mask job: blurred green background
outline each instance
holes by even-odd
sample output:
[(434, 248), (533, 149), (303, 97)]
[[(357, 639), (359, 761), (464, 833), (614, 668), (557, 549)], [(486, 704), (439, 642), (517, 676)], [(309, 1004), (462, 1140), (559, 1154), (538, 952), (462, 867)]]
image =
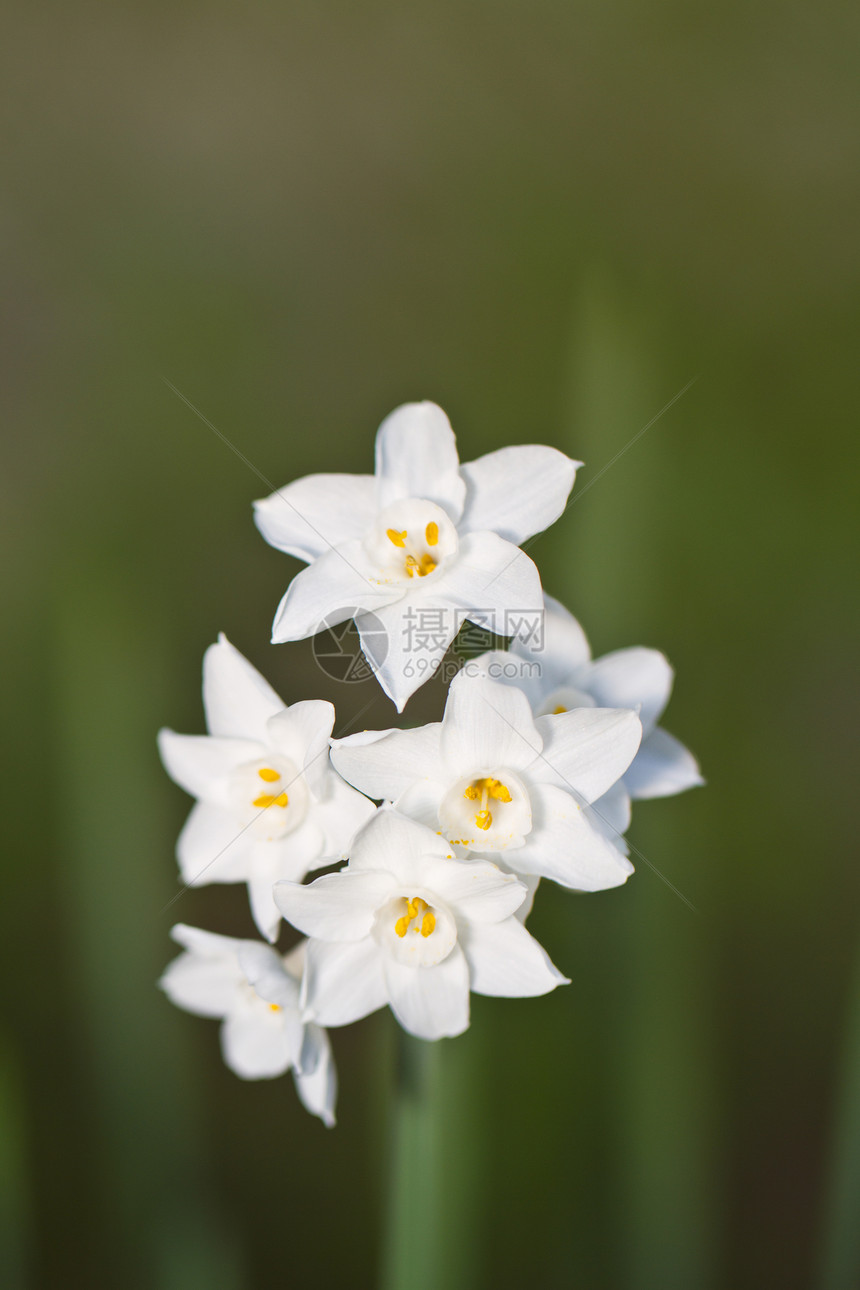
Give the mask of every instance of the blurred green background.
[[(854, 546), (858, 483), (858, 12), (840, 3), (729, 5), (550, 1), (62, 4), (8, 8), (1, 59), (6, 144), (2, 196), (2, 569), (5, 762), (4, 1011), (0, 1047), (0, 1274), (9, 1287), (188, 1287), (373, 1286), (378, 1272), (389, 1122), (392, 1025), (383, 1014), (333, 1035), (341, 1082), (338, 1129), (329, 1134), (299, 1108), (290, 1080), (243, 1084), (220, 1065), (216, 1025), (174, 1011), (153, 985), (174, 950), (167, 931), (179, 919), (236, 935), (253, 934), (243, 890), (224, 886), (177, 894), (173, 842), (190, 803), (160, 772), (153, 735), (160, 724), (201, 731), (200, 655), (222, 628), (286, 698), (332, 697), (342, 729), (375, 694), (375, 684), (335, 684), (316, 669), (309, 644), (268, 645), (275, 604), (299, 565), (267, 547), (251, 525), (250, 502), (269, 490), (163, 382), (166, 377), (275, 484), (312, 471), (369, 469), (375, 425), (400, 401), (432, 397), (452, 416), (463, 460), (507, 443), (548, 442), (586, 461), (576, 493), (614, 462), (532, 551), (547, 587), (580, 616), (597, 652), (638, 643), (663, 648), (678, 670), (666, 726), (699, 754), (708, 788), (636, 808), (631, 840), (685, 900), (643, 862), (626, 888), (585, 898), (542, 888), (531, 925), (573, 985), (540, 1001), (475, 1000), (471, 1032), (438, 1048), (436, 1146), (446, 1176), (443, 1217), (415, 1230), (415, 1261), (443, 1287), (730, 1290), (860, 1286), (860, 1006), (854, 1001), (860, 901), (854, 824), (858, 622)], [(430, 686), (409, 705), (409, 720), (437, 719), (443, 694)], [(361, 725), (392, 725), (395, 711), (379, 693)], [(694, 376), (700, 379), (621, 455), (634, 437)]]

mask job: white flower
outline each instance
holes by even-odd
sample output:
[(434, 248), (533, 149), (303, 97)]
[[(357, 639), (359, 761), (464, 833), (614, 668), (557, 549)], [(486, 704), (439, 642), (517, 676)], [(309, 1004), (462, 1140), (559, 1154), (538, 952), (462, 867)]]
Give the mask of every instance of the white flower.
[(451, 843), (492, 857), (516, 873), (545, 876), (573, 889), (593, 891), (622, 884), (633, 868), (606, 837), (586, 806), (604, 794), (627, 768), (639, 745), (641, 726), (635, 712), (593, 708), (534, 718), (525, 695), (517, 688), (462, 671), (452, 681), (442, 722), (411, 730), (361, 734), (333, 743), (332, 760), (343, 776), (371, 796), (392, 801), (400, 811), (443, 833)]
[(179, 923), (170, 934), (186, 950), (168, 965), (159, 984), (174, 1004), (197, 1015), (222, 1019), (221, 1042), (223, 1057), (229, 1068), (244, 1079), (272, 1078), (292, 1069), (298, 1094), (305, 1107), (331, 1127), (334, 1123), (336, 1075), (327, 1034), (317, 1023), (302, 1021), (299, 1004), (304, 954), (304, 943), (284, 958), (266, 944), (221, 936)]
[(400, 712), (410, 695), (431, 676), (466, 617), (478, 620), (498, 634), (512, 636), (541, 606), (539, 575), (533, 563), (517, 545), (549, 525), (562, 513), (579, 465), (555, 449), (536, 445), (503, 448), (461, 467), (448, 417), (436, 404), (425, 402), (401, 406), (381, 424), (376, 438), (376, 476), (325, 474), (304, 477), (255, 504), (255, 522), (269, 544), (310, 564), (292, 582), (277, 611), (273, 627), (273, 643), (302, 639), (354, 616), (365, 655)]
[(469, 993), (517, 997), (541, 995), (566, 981), (514, 914), (526, 895), (524, 885), (486, 860), (457, 861), (440, 835), (384, 807), (355, 839), (348, 866), (339, 873), (324, 876), (305, 886), (283, 881), (275, 889), (275, 898), (285, 917), (309, 936), (303, 994), (309, 1011), (322, 1025), (345, 1025), (389, 1004), (402, 1027), (421, 1038), (433, 1039), (462, 1033), (469, 1025)]
[(198, 799), (178, 839), (177, 854), (183, 881), (190, 886), (219, 882), (247, 882), (253, 917), (262, 934), (274, 942), (281, 918), (271, 896), (272, 884), (282, 878), (302, 879), (309, 871), (345, 857), (355, 832), (370, 818), (376, 807), (342, 781), (329, 763), (329, 743), (335, 715), (332, 704), (312, 699), (287, 707), (261, 676), (223, 635), (204, 655), (203, 696), (209, 736), (184, 736), (165, 729), (159, 733), (159, 749), (166, 769), (175, 782)]
[[(526, 694), (537, 716), (594, 706), (635, 709), (639, 714), (643, 730), (642, 746), (624, 774), (622, 787), (634, 800), (672, 795), (703, 783), (696, 759), (678, 740), (656, 725), (672, 694), (673, 670), (664, 655), (657, 650), (640, 647), (618, 650), (593, 661), (586, 636), (575, 617), (555, 599), (545, 595), (544, 642), (513, 640), (510, 654), (494, 650), (467, 664), (467, 669), (519, 687)], [(612, 816), (623, 805), (617, 793), (613, 800), (601, 799), (597, 809)]]

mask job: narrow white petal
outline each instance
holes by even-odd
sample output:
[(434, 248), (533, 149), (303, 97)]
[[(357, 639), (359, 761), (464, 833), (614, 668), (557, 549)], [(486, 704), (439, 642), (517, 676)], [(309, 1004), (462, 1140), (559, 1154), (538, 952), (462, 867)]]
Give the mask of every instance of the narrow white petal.
[(269, 942), (274, 943), (277, 939), (280, 927), (281, 913), (273, 898), (273, 883), (271, 878), (254, 876), (248, 881), (248, 894), (251, 913), (258, 930)]
[(473, 923), (462, 937), (463, 948), (469, 964), (472, 990), (477, 993), (491, 996), (524, 997), (541, 995), (568, 981), (552, 963), (545, 951), (518, 919), (512, 917), (499, 923)]
[(624, 836), (630, 825), (632, 812), (630, 796), (623, 778), (591, 805), (584, 808), (586, 816), (594, 827), (603, 834), (626, 856), (630, 851)]
[(652, 731), (643, 742), (640, 750), (624, 777), (625, 784), (633, 799), (648, 799), (676, 794), (704, 783), (695, 757), (673, 736), (659, 728)]
[(542, 751), (543, 740), (536, 726), (528, 700), (519, 689), (461, 671), (451, 684), (441, 729), (441, 756), (453, 777), (483, 768), (508, 767), (514, 770), (528, 767)]
[(326, 857), (344, 859), (348, 856), (354, 837), (373, 817), (377, 809), (374, 803), (344, 782), (334, 771), (329, 768), (330, 788), (324, 800), (314, 805), (314, 820), (323, 830), (325, 839), (324, 852)]
[(382, 970), (380, 949), (369, 935), (363, 940), (352, 943), (335, 943), (311, 940), (307, 948), (303, 995), (307, 1010), (318, 1024), (325, 1026), (347, 1025), (371, 1013), (387, 1003), (388, 995)]
[(192, 809), (177, 841), (177, 855), (182, 881), (189, 886), (246, 881), (249, 873), (250, 854), (254, 844), (250, 830), (244, 830), (233, 814), (204, 802), (197, 802)]
[(544, 740), (543, 752), (531, 771), (533, 778), (556, 783), (561, 787), (576, 792), (585, 802), (592, 802), (605, 793), (626, 771), (637, 751), (641, 737), (641, 724), (636, 714), (628, 710), (581, 708), (561, 714), (539, 717), (535, 723)]
[(673, 670), (664, 655), (656, 650), (640, 647), (635, 647), (610, 653), (582, 668), (576, 680), (592, 694), (600, 707), (637, 709), (646, 735), (652, 729), (668, 703), (673, 683)]
[(267, 498), (254, 502), (254, 520), (266, 541), (275, 548), (308, 562), (316, 558), (332, 547), (361, 536), (372, 523), (376, 510), (376, 481), (372, 476), (341, 474), (318, 474), (305, 477), (285, 486)]
[(218, 805), (224, 794), (226, 776), (239, 764), (260, 757), (264, 751), (261, 745), (251, 740), (205, 736), (180, 735), (168, 729), (161, 729), (158, 736), (158, 745), (163, 764), (171, 778), (191, 795)]
[(203, 701), (210, 735), (244, 738), (266, 743), (266, 724), (270, 717), (284, 708), (284, 703), (262, 676), (221, 632), (217, 643), (205, 650), (203, 666)]
[(438, 764), (441, 723), (433, 723), (416, 729), (400, 731), (363, 732), (332, 743), (331, 762), (342, 777), (370, 798), (394, 800), (411, 787), (415, 780), (428, 777)]
[(356, 541), (328, 550), (293, 579), (276, 612), (272, 633), (273, 643), (304, 639), (356, 616), (364, 610), (390, 603), (400, 593), (390, 587), (381, 585), (371, 577), (361, 542)]
[(454, 912), (456, 917), (483, 922), (498, 922), (514, 913), (526, 897), (525, 887), (512, 874), (503, 872), (492, 861), (481, 859), (470, 860), (440, 859), (427, 866), (424, 882), (426, 888), (437, 894)]
[(349, 871), (385, 871), (392, 876), (392, 883), (421, 886), (428, 861), (450, 855), (450, 845), (438, 833), (386, 806), (379, 809), (366, 827), (357, 835), (352, 847), (349, 864)]
[(512, 869), (552, 879), (564, 886), (578, 891), (596, 891), (622, 885), (633, 871), (633, 867), (605, 834), (594, 827), (588, 816), (588, 807), (578, 805), (572, 795), (553, 785), (540, 784), (533, 787), (531, 793), (534, 826), (523, 847), (508, 851), (505, 858)]
[(494, 533), (482, 532), (467, 535), (462, 539), (457, 559), (444, 570), (432, 589), (434, 599), (448, 602), (466, 618), (503, 636), (518, 636), (532, 631), (540, 618), (543, 603), (539, 573), (533, 561), (521, 550)]
[(492, 530), (516, 545), (552, 524), (564, 511), (580, 463), (572, 460), (556, 449), (540, 445), (523, 445), (502, 448), (464, 465), (461, 470), (467, 485), (467, 496), (461, 523), (464, 532)]
[(514, 639), (511, 643), (511, 651), (499, 650), (490, 651), (466, 662), (462, 670), (468, 675), (479, 676), (520, 689), (526, 696), (533, 711), (540, 709), (545, 699), (556, 684), (553, 678), (547, 679), (543, 659), (537, 655), (525, 654), (521, 656), (513, 651), (518, 642)]
[(292, 1058), (288, 1036), (276, 1017), (270, 1018), (250, 1010), (238, 1009), (226, 1017), (221, 1028), (221, 1045), (225, 1064), (236, 1074), (245, 1079), (271, 1078), (281, 1075), (290, 1067)]
[(314, 1023), (308, 1023), (305, 1028), (306, 1034), (305, 1052), (311, 1045), (316, 1049), (315, 1058), (308, 1067), (294, 1070), (294, 1079), (298, 1095), (307, 1110), (320, 1118), (327, 1127), (332, 1128), (335, 1123), (335, 1109), (337, 1094), (337, 1074), (329, 1042), (326, 1032)]
[(466, 485), (460, 474), (455, 438), (447, 416), (435, 403), (427, 401), (401, 405), (380, 424), (376, 440), (376, 471), (379, 508), (401, 499), (422, 498), (438, 503), (456, 521), (460, 517), (466, 492)]
[(378, 872), (341, 872), (322, 876), (305, 886), (290, 882), (280, 882), (274, 886), (274, 900), (281, 913), (295, 927), (306, 935), (325, 940), (355, 942), (367, 935), (372, 927), (375, 910), (385, 901), (394, 884), (391, 874)]
[[(299, 993), (299, 983), (287, 973), (281, 957), (272, 946), (256, 942), (246, 941), (239, 944), (238, 961), (244, 977), (261, 999), (298, 1017)], [(297, 1060), (303, 1036), (300, 1036), (295, 1055)]]
[(322, 780), (327, 766), (329, 741), (335, 718), (335, 711), (332, 703), (322, 700), (305, 700), (293, 704), (271, 719), (266, 727), (266, 736), (269, 747), (290, 759), (297, 768), (306, 770), (307, 783), (314, 789)]
[[(205, 952), (190, 947), (170, 963), (161, 977), (159, 985), (175, 1005), (198, 1015), (210, 1017), (222, 1017), (234, 1006), (241, 978), (236, 951), (237, 943), (230, 938), (218, 937), (215, 945), (204, 940)], [(174, 938), (193, 947), (199, 943), (195, 935), (199, 930), (180, 925), (173, 933)], [(212, 934), (200, 932), (200, 936), (204, 938)]]
[(455, 945), (446, 958), (433, 967), (407, 967), (386, 955), (384, 959), (384, 974), (391, 1008), (402, 1027), (419, 1038), (429, 1040), (455, 1036), (464, 1032), (469, 1026), (469, 970), (466, 959), (459, 945)]
[(441, 580), (426, 590), (417, 587), (387, 606), (376, 607), (356, 618), (363, 651), (381, 687), (401, 713), (412, 694), (433, 676), (466, 616), (444, 601), (445, 589)]
[(396, 799), (395, 805), (398, 812), (435, 831), (440, 830), (439, 807), (450, 785), (437, 780), (424, 779), (415, 781), (407, 790)]

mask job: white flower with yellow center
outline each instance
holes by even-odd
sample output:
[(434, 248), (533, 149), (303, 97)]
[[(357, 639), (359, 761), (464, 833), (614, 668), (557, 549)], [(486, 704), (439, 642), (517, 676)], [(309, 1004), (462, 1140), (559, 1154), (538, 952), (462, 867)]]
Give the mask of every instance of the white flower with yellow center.
[(309, 937), (303, 991), (308, 1014), (327, 1027), (348, 1024), (388, 1004), (403, 1027), (418, 1037), (430, 1040), (462, 1033), (469, 1025), (469, 990), (486, 995), (520, 997), (544, 994), (566, 981), (514, 914), (527, 894), (523, 884), (487, 860), (457, 861), (441, 835), (384, 807), (355, 839), (346, 868), (304, 886), (284, 881), (275, 887), (275, 898), (285, 918)]
[(158, 744), (167, 773), (197, 800), (176, 846), (182, 879), (188, 886), (220, 882), (247, 882), (252, 912), (260, 932), (274, 942), (281, 918), (272, 898), (272, 884), (283, 878), (301, 879), (310, 871), (345, 857), (355, 832), (374, 814), (374, 805), (342, 781), (329, 762), (329, 745), (335, 714), (331, 703), (312, 699), (287, 707), (251, 664), (222, 636), (204, 655), (203, 697), (209, 736), (188, 736), (162, 729)]
[[(557, 600), (545, 595), (544, 636), (540, 649), (530, 642), (512, 641), (510, 653), (492, 651), (467, 664), (468, 669), (516, 686), (526, 694), (536, 716), (593, 706), (635, 709), (639, 714), (643, 731), (641, 746), (619, 785), (632, 799), (648, 799), (676, 794), (704, 783), (695, 758), (679, 741), (657, 725), (670, 699), (674, 671), (663, 654), (651, 648), (636, 647), (618, 650), (593, 661), (587, 638), (575, 617)], [(606, 810), (613, 812), (616, 804), (608, 801)]]
[(332, 760), (345, 779), (373, 797), (391, 801), (400, 811), (443, 833), (452, 844), (493, 857), (517, 874), (549, 877), (569, 888), (591, 891), (621, 885), (633, 868), (597, 825), (587, 805), (608, 791), (628, 767), (638, 748), (642, 728), (635, 712), (593, 708), (535, 718), (524, 694), (517, 688), (463, 671), (452, 681), (442, 722), (411, 730), (359, 734), (333, 743)]
[(292, 582), (277, 611), (273, 627), (274, 643), (302, 639), (354, 616), (366, 657), (400, 712), (411, 694), (432, 675), (463, 622), (472, 615), (496, 633), (511, 637), (542, 605), (538, 570), (517, 544), (551, 524), (563, 511), (578, 464), (553, 448), (535, 445), (504, 448), (460, 467), (454, 435), (445, 412), (431, 402), (402, 405), (383, 422), (376, 437), (376, 476), (324, 474), (304, 477), (255, 504), (255, 522), (270, 545), (309, 563)]
[(273, 1078), (292, 1069), (298, 1094), (305, 1107), (330, 1127), (335, 1123), (336, 1075), (327, 1034), (317, 1023), (302, 1021), (299, 1003), (305, 949), (304, 942), (285, 957), (260, 942), (235, 939), (179, 924), (170, 933), (185, 951), (168, 965), (159, 984), (174, 1004), (196, 1015), (222, 1019), (221, 1046), (226, 1065), (244, 1079)]

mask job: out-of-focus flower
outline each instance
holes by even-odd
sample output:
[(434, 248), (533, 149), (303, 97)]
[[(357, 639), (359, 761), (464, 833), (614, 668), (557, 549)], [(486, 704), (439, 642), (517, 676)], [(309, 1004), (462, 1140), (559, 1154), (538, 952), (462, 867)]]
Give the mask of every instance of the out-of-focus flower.
[(305, 1107), (330, 1127), (335, 1123), (336, 1075), (327, 1034), (316, 1022), (302, 1020), (299, 1005), (301, 980), (305, 948), (303, 943), (284, 958), (266, 944), (218, 935), (179, 923), (172, 930), (172, 936), (185, 950), (167, 966), (159, 984), (174, 1004), (197, 1015), (222, 1019), (221, 1044), (225, 1064), (244, 1079), (272, 1078), (292, 1069), (298, 1094)]

